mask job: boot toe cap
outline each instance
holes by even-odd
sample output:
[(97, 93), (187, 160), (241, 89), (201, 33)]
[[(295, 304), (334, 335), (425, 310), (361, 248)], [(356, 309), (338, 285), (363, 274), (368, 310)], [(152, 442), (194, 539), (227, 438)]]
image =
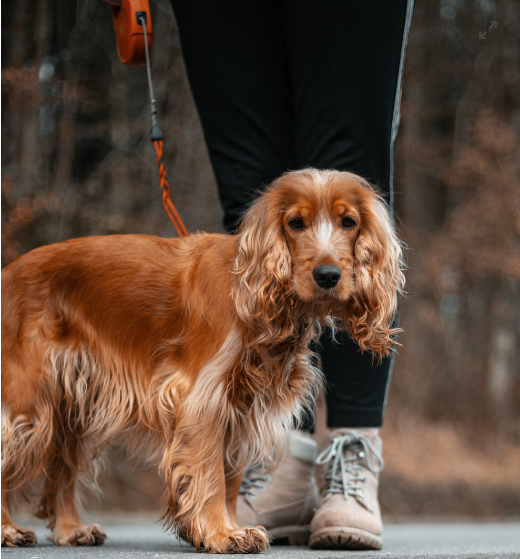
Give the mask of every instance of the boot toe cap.
[(366, 510), (364, 510), (360, 507), (355, 510), (345, 507), (340, 507), (336, 508), (329, 508), (321, 511), (318, 509), (311, 523), (310, 527), (311, 533), (323, 528), (338, 527), (342, 527), (360, 529), (380, 537), (382, 530), (382, 524), (379, 516)]

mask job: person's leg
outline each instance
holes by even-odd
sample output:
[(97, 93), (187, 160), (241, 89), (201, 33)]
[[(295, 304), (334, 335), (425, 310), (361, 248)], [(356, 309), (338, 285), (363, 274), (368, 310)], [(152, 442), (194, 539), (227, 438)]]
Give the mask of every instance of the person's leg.
[[(298, 166), (339, 169), (356, 173), (378, 186), (391, 208), (392, 202), (392, 153), (398, 122), (401, 72), (412, 1), (324, 0), (318, 3), (307, 0), (284, 0), (284, 33), (286, 38), (295, 109), (295, 135)], [(327, 384), (326, 396), (328, 411), (328, 445), (317, 461), (328, 468), (321, 485), (322, 497), (311, 523), (309, 545), (315, 548), (380, 548), (382, 527), (377, 495), (379, 472), (383, 465), (377, 428), (381, 427), (392, 362), (387, 357), (379, 365), (370, 352), (361, 353), (357, 345), (345, 334), (335, 343), (327, 332), (321, 341), (320, 353)]]
[(280, 175), (295, 166), (291, 103), (287, 87), (288, 77), (281, 25), (281, 2), (274, 0), (171, 0), (179, 28), (184, 58), (191, 87), (202, 124), (224, 211), (224, 225), (231, 233), (236, 227), (237, 221), (259, 190)]
[[(286, 38), (295, 110), (295, 132), (297, 165), (350, 171), (362, 176), (380, 189), (388, 203), (392, 205), (392, 159), (393, 143), (397, 132), (400, 83), (408, 15), (412, 11), (407, 0), (365, 2), (361, 0), (343, 2), (339, 0), (324, 0), (318, 3), (307, 0), (284, 0), (284, 34)], [(378, 365), (370, 352), (361, 353), (357, 345), (345, 334), (335, 344), (327, 333), (321, 341), (321, 359), (327, 382), (328, 427), (379, 427), (382, 423), (384, 405), (391, 368), (391, 359), (386, 358)]]
[[(367, 167), (357, 166), (355, 162), (379, 161), (378, 157), (360, 149), (360, 130), (349, 116), (354, 110), (350, 103), (335, 105), (345, 92), (338, 94), (338, 83), (332, 83), (331, 95), (316, 96), (316, 82), (321, 75), (297, 71), (309, 62), (309, 69), (317, 70), (316, 61), (328, 71), (341, 75), (347, 60), (331, 68), (326, 60), (321, 60), (329, 36), (333, 45), (337, 43), (334, 7), (341, 10), (346, 6), (341, 2), (327, 2), (318, 6), (324, 11), (325, 27), (319, 17), (309, 21), (299, 21), (298, 8), (305, 20), (314, 5), (295, 3), (293, 33), (288, 24), (284, 30), (286, 42), (292, 41), (292, 50), (297, 49), (307, 33), (313, 47), (302, 49), (300, 61), (291, 56), (292, 86), (295, 90), (295, 108), (299, 125), (297, 140), (299, 159), (294, 158), (291, 122), (292, 110), (286, 84), (287, 69), (277, 2), (242, 3), (237, 0), (225, 0), (214, 5), (209, 1), (172, 0), (179, 24), (183, 49), (191, 85), (201, 118), (224, 207), (226, 227), (232, 232), (236, 220), (257, 189), (285, 171), (305, 164), (317, 166), (352, 170), (375, 182), (382, 180)], [(309, 521), (301, 518), (294, 520), (277, 515), (275, 526), (286, 524), (291, 528)], [(255, 507), (253, 495), (243, 494), (244, 505), (253, 508), (267, 527), (268, 522)], [(269, 493), (285, 494), (277, 485), (274, 475)], [(339, 32), (344, 36), (355, 22), (341, 23)], [(318, 118), (310, 110), (304, 119), (302, 109), (307, 105), (314, 105)], [(343, 120), (352, 131), (342, 140)], [(319, 155), (338, 155), (335, 162)], [(293, 458), (301, 460), (298, 453), (301, 445), (297, 445)], [(259, 482), (253, 477), (248, 484), (254, 488)], [(292, 3), (283, 3), (287, 15)], [(313, 122), (319, 125), (311, 139)], [(338, 161), (341, 154), (348, 155), (344, 163)], [(304, 103), (306, 89), (311, 103)], [(287, 506), (286, 494), (281, 504)], [(375, 390), (368, 389), (370, 398)], [(333, 52), (331, 60), (337, 61)], [(357, 102), (353, 94), (352, 104)]]

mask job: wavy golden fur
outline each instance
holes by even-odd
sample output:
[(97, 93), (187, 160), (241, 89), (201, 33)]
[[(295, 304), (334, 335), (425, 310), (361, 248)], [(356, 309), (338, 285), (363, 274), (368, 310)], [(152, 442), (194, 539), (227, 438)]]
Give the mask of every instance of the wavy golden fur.
[[(33, 545), (35, 534), (14, 524), (9, 511), (9, 494), (43, 474), (44, 490), (36, 514), (48, 520), (54, 543), (61, 545), (100, 544), (106, 538), (99, 524), (83, 525), (75, 508), (75, 489), (80, 476), (94, 476), (96, 461), (108, 443), (118, 437), (132, 449), (147, 444), (165, 479), (169, 501), (163, 517), (165, 525), (183, 533), (197, 549), (223, 553), (263, 551), (269, 542), (263, 529), (236, 525), (235, 508), (242, 470), (250, 463), (269, 460), (281, 454), (285, 435), (313, 399), (321, 377), (311, 363), (310, 341), (318, 337), (323, 323), (347, 329), (362, 348), (381, 356), (391, 352), (398, 291), (402, 289), (401, 248), (384, 202), (362, 178), (345, 172), (306, 170), (288, 173), (277, 179), (246, 213), (237, 236), (197, 234), (183, 239), (166, 239), (137, 235), (83, 238), (39, 248), (13, 262), (2, 273), (2, 545)], [(327, 265), (339, 268), (342, 277), (333, 288), (320, 288), (312, 273), (317, 267)]]

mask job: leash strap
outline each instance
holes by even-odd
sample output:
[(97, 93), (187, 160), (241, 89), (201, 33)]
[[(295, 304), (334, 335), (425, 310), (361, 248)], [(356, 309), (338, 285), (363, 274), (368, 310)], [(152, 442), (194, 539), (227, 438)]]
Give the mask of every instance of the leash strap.
[(165, 210), (180, 237), (187, 237), (189, 234), (177, 210), (170, 197), (170, 190), (163, 159), (164, 136), (162, 130), (157, 123), (157, 116), (156, 101), (154, 95), (150, 59), (146, 26), (146, 12), (137, 12), (136, 16), (140, 25), (142, 26), (144, 34), (145, 52), (148, 84), (150, 97), (151, 115), (151, 120), (152, 126), (150, 132), (150, 137), (157, 155), (158, 172), (163, 204)]

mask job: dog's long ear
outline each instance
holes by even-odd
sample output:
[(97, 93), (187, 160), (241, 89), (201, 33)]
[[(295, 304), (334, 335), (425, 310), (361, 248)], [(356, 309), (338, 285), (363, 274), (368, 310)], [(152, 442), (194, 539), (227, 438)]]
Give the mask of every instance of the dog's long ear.
[(236, 275), (233, 293), (233, 298), (238, 316), (247, 326), (248, 331), (253, 334), (249, 341), (263, 345), (273, 345), (283, 340), (293, 332), (294, 325), (291, 319), (293, 302), (290, 293), (292, 268), (290, 253), (284, 236), (282, 223), (283, 207), (275, 184), (255, 202), (245, 215), (239, 229), (234, 270)]
[(354, 256), (355, 291), (352, 302), (346, 309), (345, 320), (351, 336), (356, 340), (362, 349), (372, 350), (380, 358), (384, 355), (389, 355), (394, 342), (393, 337), (399, 330), (392, 327), (398, 309), (398, 294), (402, 292), (404, 281), (401, 244), (396, 235), (389, 212), (383, 200), (367, 188), (367, 192), (360, 202), (361, 220), (361, 229), (355, 245)]

